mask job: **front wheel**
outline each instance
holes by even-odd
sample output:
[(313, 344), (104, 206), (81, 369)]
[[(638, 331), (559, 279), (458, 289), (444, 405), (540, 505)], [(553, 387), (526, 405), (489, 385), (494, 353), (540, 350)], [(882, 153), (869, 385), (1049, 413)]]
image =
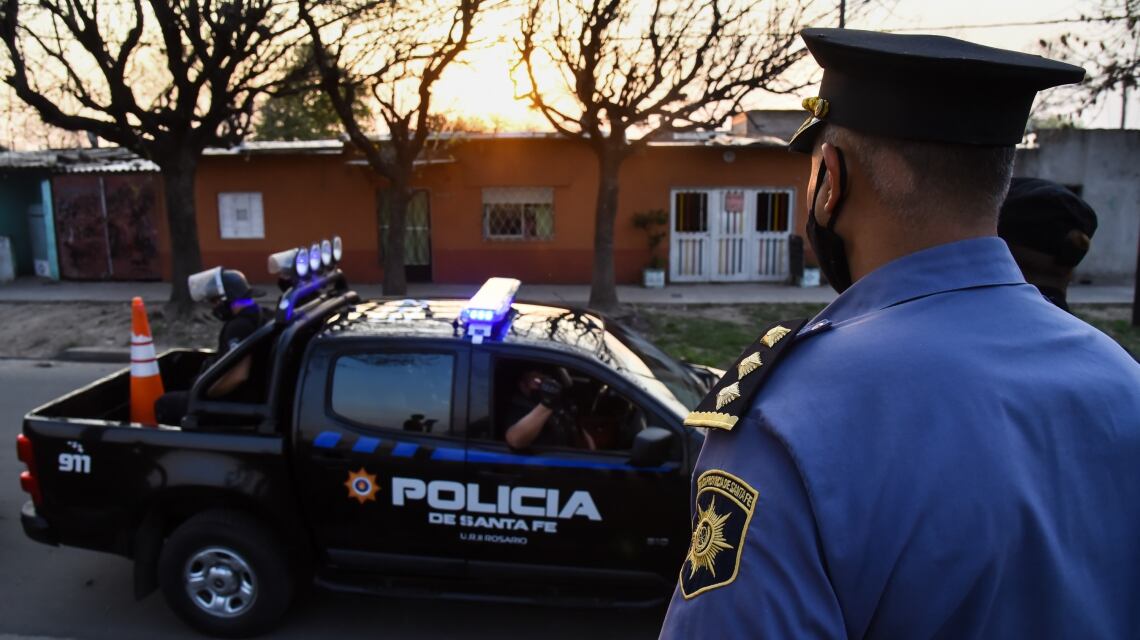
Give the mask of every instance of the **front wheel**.
[(227, 511), (210, 511), (193, 517), (177, 528), (164, 544), (159, 561), (159, 583), (170, 608), (191, 626), (207, 634), (224, 637), (244, 637), (262, 633), (272, 628), (287, 610), (293, 595), (293, 581), (280, 544), (262, 525), (245, 514)]

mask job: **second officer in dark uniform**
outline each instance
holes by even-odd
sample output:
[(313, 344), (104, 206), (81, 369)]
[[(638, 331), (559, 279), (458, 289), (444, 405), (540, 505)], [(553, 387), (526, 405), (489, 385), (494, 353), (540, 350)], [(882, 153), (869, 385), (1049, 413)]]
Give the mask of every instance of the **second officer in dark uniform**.
[[(212, 315), (223, 323), (218, 338), (217, 358), (232, 350), (252, 335), (264, 323), (263, 310), (254, 299), (264, 293), (250, 286), (242, 271), (219, 267), (191, 275), (188, 280), (192, 298), (196, 301), (210, 303)], [(205, 393), (208, 399), (236, 402), (258, 402), (264, 399), (266, 391), (269, 353), (267, 343), (259, 346), (224, 373)], [(170, 391), (159, 397), (155, 405), (156, 417), (161, 424), (178, 425), (186, 413), (190, 400), (188, 391)]]
[(813, 320), (772, 326), (733, 366), (685, 423), (709, 431), (692, 482), (693, 536), (661, 634), (670, 638), (1134, 638), (1140, 614), (1140, 366), (1106, 336), (1045, 300), (1023, 277), (995, 226), (1035, 91), (1081, 80), (1081, 68), (943, 37), (881, 34), (851, 30), (808, 29), (802, 36), (824, 72), (819, 96), (804, 102), (813, 115), (792, 141), (792, 148), (813, 154), (807, 233), (824, 273), (841, 295)]
[(1068, 311), (1067, 292), (1075, 268), (1089, 251), (1097, 225), (1096, 214), (1086, 201), (1062, 185), (1038, 178), (1014, 178), (999, 214), (998, 234), (1007, 244), (1028, 282), (1038, 288), (1045, 297), (1062, 309)]

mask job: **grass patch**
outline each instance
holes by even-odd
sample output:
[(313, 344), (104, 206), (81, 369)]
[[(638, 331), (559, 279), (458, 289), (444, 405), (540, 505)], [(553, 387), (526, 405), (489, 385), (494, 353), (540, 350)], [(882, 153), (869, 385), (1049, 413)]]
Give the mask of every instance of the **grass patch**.
[(1073, 310), (1077, 316), (1097, 328), (1116, 341), (1133, 354), (1140, 354), (1140, 327), (1131, 326), (1132, 305), (1120, 304), (1089, 304), (1085, 305), (1072, 305)]
[[(744, 349), (758, 338), (762, 329), (775, 322), (815, 316), (824, 306), (817, 304), (743, 304), (739, 305), (627, 305), (622, 319), (670, 354), (682, 360), (724, 368), (728, 367)], [(1131, 305), (1074, 305), (1076, 315), (1105, 333), (1134, 354), (1140, 354), (1140, 327), (1131, 326)]]
[(740, 305), (629, 305), (623, 319), (668, 353), (682, 360), (724, 368), (728, 367), (746, 347), (759, 338), (762, 329), (775, 322), (815, 316), (825, 305), (815, 304), (744, 304)]

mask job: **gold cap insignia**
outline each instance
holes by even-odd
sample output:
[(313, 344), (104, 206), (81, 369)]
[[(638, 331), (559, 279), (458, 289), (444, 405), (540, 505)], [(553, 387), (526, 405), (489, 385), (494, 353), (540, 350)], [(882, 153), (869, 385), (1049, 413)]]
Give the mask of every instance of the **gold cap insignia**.
[(817, 96), (803, 99), (802, 104), (803, 108), (811, 113), (815, 118), (822, 119), (829, 113), (829, 102), (825, 99)]
[(725, 405), (740, 397), (740, 391), (739, 382), (735, 382), (720, 390), (717, 394), (716, 405), (716, 409), (720, 409)]
[(755, 352), (742, 360), (738, 365), (738, 379), (744, 378), (745, 376), (763, 365), (759, 352)]
[(768, 347), (771, 348), (789, 333), (790, 333), (790, 330), (782, 326), (776, 326), (771, 329), (765, 334), (761, 340), (762, 343)]

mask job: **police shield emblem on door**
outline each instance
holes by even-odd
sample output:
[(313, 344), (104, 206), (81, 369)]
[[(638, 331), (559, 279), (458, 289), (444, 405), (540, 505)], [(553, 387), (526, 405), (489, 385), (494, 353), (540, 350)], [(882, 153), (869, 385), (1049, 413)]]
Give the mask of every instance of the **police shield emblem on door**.
[(732, 583), (736, 578), (745, 539), (758, 495), (757, 491), (739, 478), (721, 470), (708, 470), (698, 478), (690, 548), (680, 573), (680, 585), (683, 596), (687, 599), (709, 590)]

